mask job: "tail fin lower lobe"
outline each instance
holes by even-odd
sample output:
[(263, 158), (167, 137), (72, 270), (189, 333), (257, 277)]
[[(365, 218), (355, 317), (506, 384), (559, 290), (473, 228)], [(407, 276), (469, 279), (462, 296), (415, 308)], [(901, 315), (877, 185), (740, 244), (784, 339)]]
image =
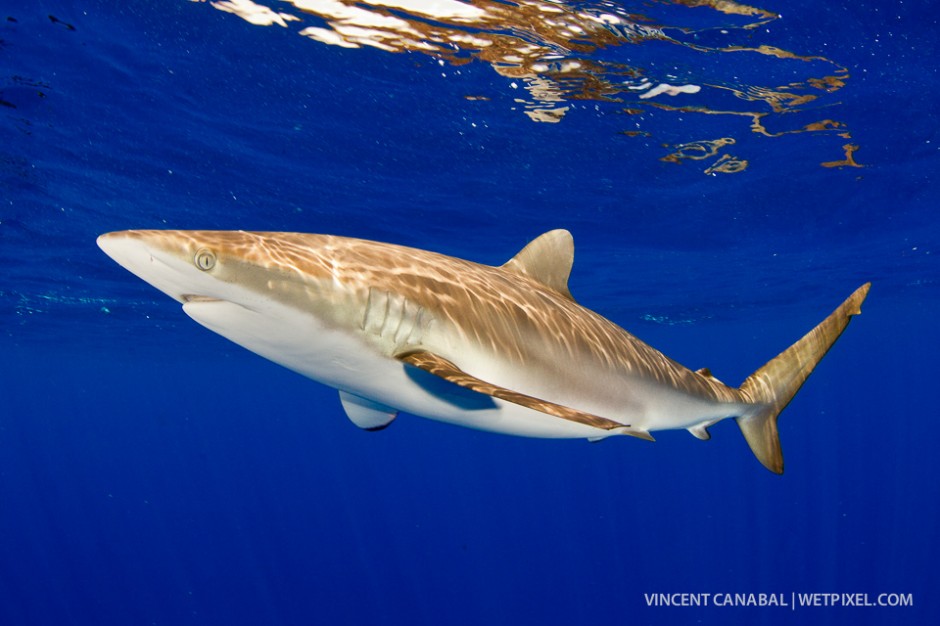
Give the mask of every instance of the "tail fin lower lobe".
[(736, 420), (753, 453), (766, 468), (778, 474), (783, 473), (783, 457), (777, 429), (777, 416), (789, 403), (819, 362), (846, 328), (852, 316), (859, 314), (861, 305), (868, 293), (871, 283), (867, 283), (859, 288), (825, 319), (802, 338), (746, 379), (739, 389), (744, 398), (757, 406), (755, 411)]

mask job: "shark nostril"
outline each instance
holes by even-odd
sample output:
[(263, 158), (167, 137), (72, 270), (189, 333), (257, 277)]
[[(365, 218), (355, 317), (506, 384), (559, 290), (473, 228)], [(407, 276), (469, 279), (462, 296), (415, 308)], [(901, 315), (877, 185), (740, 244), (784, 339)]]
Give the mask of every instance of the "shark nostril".
[(216, 256), (212, 251), (205, 248), (201, 248), (194, 254), (194, 262), (197, 268), (203, 271), (211, 270), (216, 265)]

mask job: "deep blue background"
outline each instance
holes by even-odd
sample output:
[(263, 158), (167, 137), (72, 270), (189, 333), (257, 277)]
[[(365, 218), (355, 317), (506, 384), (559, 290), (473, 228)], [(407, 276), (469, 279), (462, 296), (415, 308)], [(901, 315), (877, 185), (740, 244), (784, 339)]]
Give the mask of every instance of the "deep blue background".
[[(198, 2), (0, 2), (0, 170), (0, 624), (623, 624), (627, 623), (878, 624), (937, 622), (940, 462), (936, 453), (938, 256), (937, 11), (924, 4), (765, 2), (760, 7), (785, 14), (755, 41), (838, 60), (852, 75), (826, 114), (847, 124), (853, 139), (802, 134), (770, 139), (747, 133), (746, 121), (660, 116), (650, 140), (623, 137), (627, 121), (611, 103), (578, 102), (560, 124), (535, 124), (513, 109), (510, 82), (481, 63), (444, 69), (429, 57), (327, 47), (277, 27), (260, 28)], [(780, 420), (787, 473), (775, 477), (755, 462), (733, 423), (718, 424), (706, 444), (682, 432), (657, 434), (658, 441), (537, 441), (480, 433), (404, 416), (382, 434), (362, 433), (347, 423), (334, 392), (263, 361), (194, 325), (168, 300), (110, 262), (93, 244), (102, 231), (139, 227), (231, 228), (327, 232), (403, 243), (499, 264), (539, 232), (559, 226), (573, 230), (578, 250), (571, 287), (577, 298), (689, 367), (708, 366), (721, 380), (738, 381), (808, 330), (860, 283), (874, 281), (870, 301)], [(913, 609), (647, 609), (642, 594), (684, 592), (897, 592), (914, 594)], [(750, 167), (739, 175), (705, 176), (697, 163), (667, 164), (656, 132), (694, 140), (731, 132)], [(854, 142), (862, 169), (821, 167)], [(742, 63), (747, 59), (726, 55), (709, 63)]]

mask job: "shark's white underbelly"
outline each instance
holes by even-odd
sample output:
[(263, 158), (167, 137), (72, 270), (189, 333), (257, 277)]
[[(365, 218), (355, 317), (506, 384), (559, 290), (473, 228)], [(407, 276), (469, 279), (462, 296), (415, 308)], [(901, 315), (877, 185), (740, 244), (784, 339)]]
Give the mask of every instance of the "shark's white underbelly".
[[(598, 438), (610, 435), (610, 431), (567, 420), (461, 388), (382, 354), (357, 330), (332, 327), (316, 316), (271, 300), (258, 301), (258, 310), (221, 300), (194, 300), (183, 304), (184, 311), (200, 324), (257, 354), (321, 383), (400, 411), (476, 429), (522, 436), (550, 438)], [(678, 392), (637, 385), (630, 392), (637, 408), (632, 415), (607, 414), (613, 418), (646, 430), (681, 428), (707, 420), (727, 417), (727, 407), (722, 409)], [(503, 384), (499, 364), (488, 365), (482, 362), (477, 365), (478, 376), (485, 377), (489, 368), (496, 384)]]

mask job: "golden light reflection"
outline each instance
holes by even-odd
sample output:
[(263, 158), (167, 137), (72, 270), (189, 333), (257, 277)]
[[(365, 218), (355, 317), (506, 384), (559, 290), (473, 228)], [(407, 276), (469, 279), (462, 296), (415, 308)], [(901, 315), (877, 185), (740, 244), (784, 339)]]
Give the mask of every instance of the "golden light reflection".
[(729, 155), (724, 155), (704, 170), (704, 174), (725, 173), (737, 173), (746, 169), (748, 165), (748, 161)]
[(858, 168), (865, 167), (857, 163), (854, 158), (854, 154), (860, 146), (852, 144), (847, 144), (843, 146), (845, 153), (845, 158), (841, 160), (820, 163), (823, 167), (832, 168), (853, 167)]
[[(676, 150), (672, 153), (661, 158), (663, 162), (680, 163), (687, 160), (701, 161), (717, 156), (723, 147), (737, 143), (731, 137), (723, 137), (715, 140), (705, 140), (686, 143), (673, 146)], [(704, 169), (704, 173), (709, 175), (717, 173), (736, 173), (746, 170), (749, 161), (727, 154), (723, 154), (713, 163)]]
[(664, 161), (677, 163), (687, 160), (703, 160), (711, 157), (717, 155), (721, 148), (735, 143), (734, 138), (724, 137), (716, 140), (708, 140), (691, 142), (674, 146), (678, 150), (660, 159)]
[[(643, 139), (657, 135), (656, 126), (646, 119), (651, 112), (742, 117), (751, 122), (739, 129), (767, 138), (806, 133), (852, 137), (846, 125), (831, 118), (832, 94), (844, 88), (849, 77), (848, 69), (823, 56), (800, 54), (759, 42), (762, 27), (780, 18), (776, 13), (730, 0), (585, 1), (567, 0), (219, 0), (205, 3), (215, 9), (238, 16), (255, 25), (295, 29), (299, 35), (324, 44), (348, 48), (370, 47), (392, 53), (416, 52), (430, 56), (443, 65), (457, 66), (476, 61), (486, 63), (518, 92), (512, 105), (536, 123), (559, 123), (584, 101), (621, 103), (636, 127), (623, 130), (623, 136)], [(718, 140), (678, 142), (665, 146), (673, 151), (661, 160), (674, 163), (716, 157), (720, 148), (735, 140), (724, 136)], [(747, 161), (725, 155), (706, 169), (706, 173), (743, 171)], [(715, 63), (716, 54), (750, 55), (748, 62)], [(471, 94), (468, 101), (497, 101), (497, 94)], [(831, 113), (806, 121), (806, 116), (825, 109)], [(855, 163), (847, 150), (845, 160)]]

